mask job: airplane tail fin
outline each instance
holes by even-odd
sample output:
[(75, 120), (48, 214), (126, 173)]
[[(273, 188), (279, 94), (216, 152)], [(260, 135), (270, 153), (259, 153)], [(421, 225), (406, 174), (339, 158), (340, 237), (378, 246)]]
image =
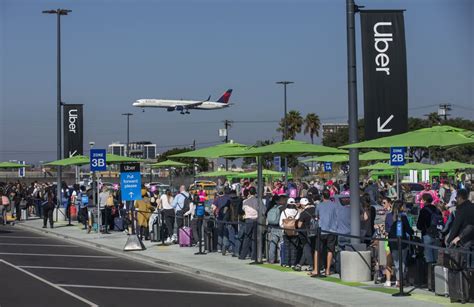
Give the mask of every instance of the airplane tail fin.
[(229, 102), (231, 94), (232, 94), (232, 89), (229, 89), (216, 101), (220, 103), (224, 103), (227, 104)]

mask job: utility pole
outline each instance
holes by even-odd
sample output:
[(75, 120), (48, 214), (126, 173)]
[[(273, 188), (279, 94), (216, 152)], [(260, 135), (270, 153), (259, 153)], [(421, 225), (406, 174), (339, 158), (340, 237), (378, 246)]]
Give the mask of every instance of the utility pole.
[[(233, 122), (229, 120), (224, 120), (225, 134), (225, 143), (228, 143), (229, 141), (229, 134), (228, 132), (230, 127)], [(225, 162), (225, 168), (227, 172), (228, 170), (228, 160), (226, 157)]]
[(438, 115), (444, 117), (444, 121), (447, 121), (447, 117), (449, 114), (447, 112), (452, 110), (452, 105), (450, 104), (440, 104), (438, 110)]
[(126, 150), (126, 154), (125, 156), (129, 157), (129, 135), (130, 137), (129, 130), (129, 119), (131, 115), (132, 117), (133, 113), (122, 113), (123, 116), (127, 116), (127, 133)]
[[(42, 13), (47, 14), (57, 14), (57, 109), (57, 160), (61, 160), (62, 158), (62, 118), (61, 85), (61, 18), (59, 17), (68, 15), (72, 11), (67, 9), (62, 9), (58, 8), (57, 10), (50, 10), (42, 11)], [(61, 175), (62, 169), (59, 165), (57, 168), (57, 206), (60, 207), (62, 199), (61, 192), (61, 181), (62, 183)]]
[[(347, 34), (347, 55), (348, 89), (349, 132), (349, 144), (353, 144), (358, 142), (358, 121), (357, 98), (357, 84), (356, 61), (355, 21), (355, 14), (359, 11), (359, 7), (355, 5), (354, 0), (346, 0), (346, 12)], [(350, 195), (351, 217), (351, 235), (356, 236), (360, 236), (360, 218), (359, 185), (359, 164), (358, 149), (349, 149), (349, 177)], [(356, 244), (360, 243), (360, 239), (356, 238), (351, 238), (351, 243)]]

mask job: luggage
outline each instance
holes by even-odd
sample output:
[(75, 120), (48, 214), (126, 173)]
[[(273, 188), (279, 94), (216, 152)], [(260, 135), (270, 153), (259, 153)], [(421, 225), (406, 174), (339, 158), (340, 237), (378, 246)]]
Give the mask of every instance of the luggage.
[(21, 209), (21, 220), (27, 220), (27, 210), (25, 209)]
[(182, 247), (191, 247), (192, 245), (192, 230), (191, 228), (187, 226), (184, 226), (179, 229), (179, 246)]
[(121, 217), (115, 217), (114, 220), (114, 231), (123, 231), (125, 230), (125, 226), (124, 219)]
[(427, 287), (429, 291), (434, 292), (435, 290), (435, 274), (434, 270), (436, 265), (436, 263), (428, 263), (427, 278)]
[(423, 257), (417, 256), (411, 260), (411, 263), (407, 265), (407, 273), (408, 285), (413, 286), (417, 288), (423, 288), (427, 286), (427, 265)]
[(77, 220), (78, 214), (77, 207), (73, 204), (71, 204), (70, 207), (70, 212), (71, 220)]
[(444, 267), (436, 265), (434, 268), (435, 290), (434, 290), (436, 295), (445, 296), (447, 297), (449, 294), (449, 284), (448, 282), (449, 278), (448, 269)]
[(151, 242), (159, 242), (161, 239), (161, 224), (158, 218), (157, 218), (152, 225), (150, 234), (150, 238)]
[(469, 302), (470, 291), (469, 286), (469, 282), (470, 282), (469, 278), (471, 274), (467, 270), (461, 271), (453, 270), (449, 269), (448, 277), (448, 281), (449, 293), (451, 303), (455, 302), (459, 302), (463, 303)]

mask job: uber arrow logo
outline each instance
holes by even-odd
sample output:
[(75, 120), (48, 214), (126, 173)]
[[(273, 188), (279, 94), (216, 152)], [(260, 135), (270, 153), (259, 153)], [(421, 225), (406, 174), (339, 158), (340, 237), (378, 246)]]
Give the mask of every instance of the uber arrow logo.
[(382, 124), (381, 125), (381, 120), (379, 116), (377, 119), (377, 132), (390, 132), (393, 130), (391, 129), (385, 128), (390, 121), (394, 118), (394, 115), (390, 115), (390, 117)]

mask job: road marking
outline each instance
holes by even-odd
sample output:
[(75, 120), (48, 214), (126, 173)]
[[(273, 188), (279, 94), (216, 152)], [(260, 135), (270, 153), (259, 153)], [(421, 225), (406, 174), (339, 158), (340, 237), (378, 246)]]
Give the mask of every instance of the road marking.
[(0, 239), (7, 238), (11, 238), (28, 239), (51, 239), (51, 238), (35, 236), (6, 236), (0, 235)]
[(165, 271), (155, 271), (135, 270), (113, 269), (91, 268), (66, 267), (58, 267), (38, 266), (20, 266), (18, 267), (29, 269), (40, 269), (61, 270), (67, 270), (88, 271), (94, 271), (113, 272), (117, 272), (138, 273), (143, 273), (162, 274), (172, 274), (175, 272)]
[(50, 282), (34, 274), (14, 265), (2, 259), (0, 259), (0, 263), (1, 262), (9, 266), (26, 274), (50, 286), (73, 297), (83, 302), (92, 307), (98, 307), (98, 305), (86, 299), (67, 290), (62, 288), (61, 287)]
[(252, 294), (244, 293), (234, 293), (220, 292), (200, 291), (182, 290), (162, 289), (140, 288), (123, 287), (103, 286), (86, 285), (64, 284), (56, 284), (61, 287), (82, 288), (100, 289), (111, 290), (134, 291), (156, 292), (173, 293), (194, 294), (209, 295), (232, 296), (249, 296)]
[(67, 257), (86, 258), (117, 258), (113, 256), (106, 256), (86, 255), (79, 255), (59, 254), (47, 254), (27, 253), (16, 253), (0, 252), (0, 255), (10, 255), (29, 256), (36, 256), (55, 257)]
[(38, 244), (20, 243), (6, 243), (0, 242), (0, 245), (11, 246), (31, 246), (50, 247), (71, 247), (75, 248), (80, 246), (71, 245), (59, 244)]

